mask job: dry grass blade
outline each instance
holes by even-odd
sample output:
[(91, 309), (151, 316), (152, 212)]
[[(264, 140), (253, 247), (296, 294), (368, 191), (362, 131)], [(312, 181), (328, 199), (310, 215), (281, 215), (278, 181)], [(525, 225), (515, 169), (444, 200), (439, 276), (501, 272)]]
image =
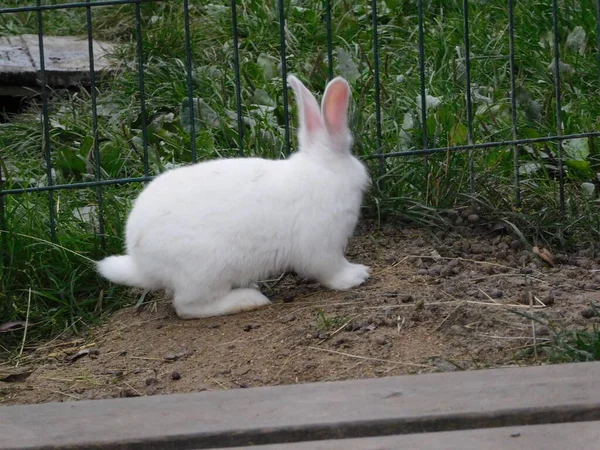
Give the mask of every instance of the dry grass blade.
[(27, 309), (26, 313), (26, 317), (22, 342), (20, 349), (15, 366), (16, 367), (18, 367), (20, 360), (22, 356), (26, 340), (27, 333), (29, 321), (30, 308), (31, 304), (31, 299), (32, 291), (29, 287), (28, 296)]
[(328, 336), (317, 343), (316, 345), (319, 345), (326, 341), (330, 339), (341, 331), (349, 324), (358, 316), (353, 316)]
[[(434, 332), (440, 329), (443, 325), (459, 308), (465, 304), (462, 302), (460, 302), (436, 327), (432, 330)], [(398, 325), (398, 332), (400, 329), (400, 325)]]
[[(533, 341), (534, 357), (537, 361), (538, 357), (537, 340), (536, 325), (536, 321), (532, 319), (531, 321)], [(526, 274), (525, 276), (526, 282), (526, 290), (530, 309), (530, 313), (533, 317), (533, 310), (534, 306), (533, 301), (533, 295), (531, 292), (530, 282)]]
[(349, 353), (332, 350), (317, 347), (309, 346), (308, 349), (334, 354), (351, 358), (364, 360), (371, 361), (377, 361), (392, 364), (407, 366), (412, 367), (426, 368), (430, 368), (433, 366), (427, 365), (414, 363), (410, 363), (401, 361), (390, 360), (379, 358), (368, 357), (364, 356), (351, 354)]
[(446, 260), (456, 260), (481, 265), (490, 266), (501, 267), (505, 269), (514, 270), (514, 268), (509, 266), (493, 262), (485, 261), (480, 261), (472, 259), (465, 258), (459, 257), (455, 258), (451, 257), (446, 257), (426, 255), (409, 255), (402, 259), (404, 260), (412, 258), (431, 259), (439, 260), (437, 259)]
[(80, 400), (81, 399), (79, 396), (61, 391), (48, 388), (40, 388), (43, 390), (57, 394), (64, 396), (66, 396), (72, 398), (76, 400)]

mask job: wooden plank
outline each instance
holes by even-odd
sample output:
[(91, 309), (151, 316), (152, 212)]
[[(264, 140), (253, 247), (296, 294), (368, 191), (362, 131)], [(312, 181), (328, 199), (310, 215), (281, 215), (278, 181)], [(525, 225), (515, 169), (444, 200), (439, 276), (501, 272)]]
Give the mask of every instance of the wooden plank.
[[(89, 83), (90, 75), (88, 44), (87, 37), (76, 37), (44, 36), (44, 59), (48, 85), (52, 87), (64, 87)], [(9, 86), (30, 86), (41, 85), (42, 77), (40, 59), (39, 39), (37, 35), (27, 34), (26, 35), (0, 38), (0, 85)], [(95, 73), (99, 74), (110, 69), (111, 65), (107, 55), (113, 52), (115, 48), (114, 44), (93, 40)]]
[(343, 438), (347, 438), (505, 426), (600, 420), (600, 362), (588, 363), (418, 375), (372, 379), (147, 397), (0, 407), (0, 449), (100, 448), (107, 449), (191, 449)]
[(284, 444), (261, 445), (249, 447), (231, 447), (227, 450), (240, 450), (250, 448), (254, 450), (395, 450), (401, 449), (420, 450), (442, 449), (447, 450), (520, 450), (524, 449), (533, 450), (537, 449), (554, 450), (576, 449), (581, 450), (587, 449), (592, 450), (600, 447), (600, 421), (542, 425), (521, 426), (431, 433), (386, 436), (367, 438), (346, 439), (304, 442)]
[(36, 84), (36, 69), (30, 56), (26, 44), (20, 36), (14, 36), (10, 37), (0, 37), (0, 84), (10, 86), (32, 85)]

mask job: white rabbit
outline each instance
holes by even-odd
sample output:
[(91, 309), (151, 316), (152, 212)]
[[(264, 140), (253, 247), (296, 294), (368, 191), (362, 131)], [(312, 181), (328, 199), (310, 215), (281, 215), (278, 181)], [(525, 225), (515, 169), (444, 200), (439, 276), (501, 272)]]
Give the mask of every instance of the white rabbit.
[(303, 277), (314, 279), (330, 289), (345, 290), (362, 284), (369, 276), (369, 267), (350, 263), (344, 256), (345, 248), (359, 217), (363, 195), (371, 182), (365, 166), (350, 153), (353, 139), (348, 126), (350, 87), (343, 78), (337, 77), (327, 85), (320, 110), (315, 98), (295, 76), (289, 75), (287, 81), (294, 91), (299, 112), (299, 150), (285, 160), (268, 160), (256, 158), (221, 159), (175, 169), (161, 174), (146, 187), (137, 199), (127, 221), (126, 232), (127, 255), (109, 257), (99, 262), (97, 268), (100, 274), (115, 283), (154, 290), (163, 289), (173, 293), (173, 305), (179, 317), (185, 319), (223, 315), (256, 308), (271, 303), (253, 283), (291, 269)]

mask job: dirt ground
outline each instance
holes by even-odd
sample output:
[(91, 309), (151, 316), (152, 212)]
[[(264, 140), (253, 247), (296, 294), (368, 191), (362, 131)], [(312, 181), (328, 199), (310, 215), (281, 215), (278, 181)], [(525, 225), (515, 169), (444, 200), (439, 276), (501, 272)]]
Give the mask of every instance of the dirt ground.
[(582, 248), (569, 255), (555, 255), (556, 267), (548, 265), (503, 230), (487, 225), (434, 234), (422, 229), (386, 225), (376, 233), (372, 224), (362, 223), (348, 249), (349, 259), (372, 266), (372, 278), (364, 285), (349, 292), (333, 292), (290, 275), (279, 282), (271, 281), (262, 290), (274, 301), (270, 307), (237, 315), (188, 321), (177, 319), (168, 300), (156, 295), (141, 308), (125, 308), (85, 336), (54, 339), (23, 356), (18, 367), (0, 363), (0, 404), (32, 403), (217, 390), (346, 379), (544, 363), (542, 347), (553, 337), (551, 327), (539, 324), (534, 327), (530, 314), (555, 327), (587, 328), (600, 322), (589, 305), (600, 304), (600, 256), (595, 248)]

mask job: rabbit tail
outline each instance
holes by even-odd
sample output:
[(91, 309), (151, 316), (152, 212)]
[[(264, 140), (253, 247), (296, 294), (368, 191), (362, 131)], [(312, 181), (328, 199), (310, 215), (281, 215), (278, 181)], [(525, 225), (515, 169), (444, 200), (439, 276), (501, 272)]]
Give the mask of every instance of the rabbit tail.
[(122, 255), (118, 256), (110, 256), (97, 263), (97, 270), (102, 276), (114, 283), (133, 287), (146, 288), (148, 284), (140, 273), (133, 259), (130, 255)]

